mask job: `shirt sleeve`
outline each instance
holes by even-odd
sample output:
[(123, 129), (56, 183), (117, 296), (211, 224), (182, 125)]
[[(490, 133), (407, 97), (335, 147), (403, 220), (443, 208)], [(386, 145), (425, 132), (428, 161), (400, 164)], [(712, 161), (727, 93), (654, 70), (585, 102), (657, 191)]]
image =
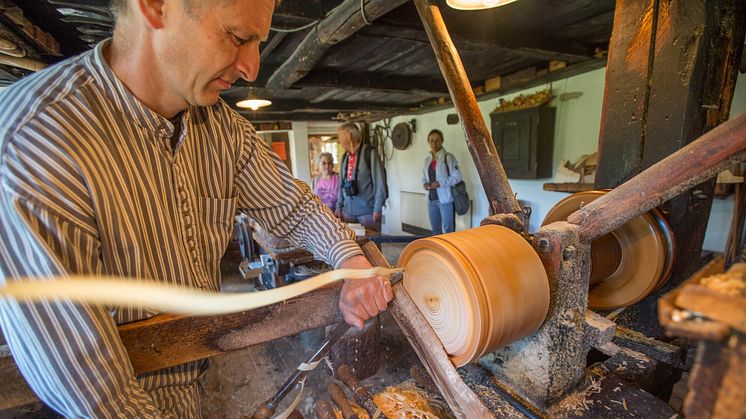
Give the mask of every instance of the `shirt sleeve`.
[(248, 121), (241, 123), (244, 137), (240, 156), (238, 160), (236, 185), (238, 189), (239, 206), (263, 228), (273, 235), (286, 237), (295, 245), (309, 250), (318, 259), (323, 260), (336, 268), (344, 261), (350, 257), (363, 254), (361, 249), (354, 240), (354, 233), (335, 218), (331, 211), (309, 188), (305, 183), (293, 178), (287, 167), (263, 140), (258, 139), (252, 126)]
[[(17, 365), (31, 387), (41, 400), (66, 417), (133, 417), (154, 418), (161, 417), (150, 396), (139, 386), (127, 354), (121, 342), (113, 319), (105, 307), (74, 304), (67, 301), (32, 303), (7, 299), (0, 301), (0, 324)], [(59, 150), (42, 149), (46, 144), (33, 145), (33, 141), (18, 141), (22, 146), (10, 144), (6, 147), (0, 172), (0, 265), (3, 283), (22, 277), (37, 277), (41, 282), (45, 277), (72, 274), (100, 274), (102, 270), (99, 254), (101, 245), (97, 237), (95, 224), (85, 187), (72, 160), (59, 154)], [(56, 158), (39, 165), (39, 155)]]

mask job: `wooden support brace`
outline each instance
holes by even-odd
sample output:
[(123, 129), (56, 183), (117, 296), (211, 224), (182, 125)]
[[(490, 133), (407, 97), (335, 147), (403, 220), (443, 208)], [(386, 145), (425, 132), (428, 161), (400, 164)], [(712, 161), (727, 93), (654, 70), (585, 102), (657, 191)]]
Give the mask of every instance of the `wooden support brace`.
[(490, 204), (490, 214), (515, 214), (524, 223), (522, 211), (515, 197), (475, 97), (457, 50), (451, 39), (438, 7), (430, 0), (415, 0), (415, 4), (429, 38), (442, 73), (449, 89), (451, 98), (461, 120), (470, 152), (475, 163), (484, 189)]
[[(456, 369), (451, 362), (439, 339), (413, 302), (401, 283), (393, 286), (394, 300), (389, 304), (391, 313), (433, 379), (454, 413), (459, 418), (494, 418), (493, 414), (489, 411), (470, 388), (464, 383)], [(368, 243), (362, 247), (365, 255), (374, 266), (389, 267), (388, 263), (378, 249), (373, 243)]]
[(590, 203), (568, 217), (568, 223), (579, 225), (581, 242), (589, 242), (612, 231), (632, 219), (665, 202), (684, 191), (714, 176), (734, 162), (746, 160), (746, 113), (724, 123), (703, 135), (693, 142), (652, 166), (602, 197)]

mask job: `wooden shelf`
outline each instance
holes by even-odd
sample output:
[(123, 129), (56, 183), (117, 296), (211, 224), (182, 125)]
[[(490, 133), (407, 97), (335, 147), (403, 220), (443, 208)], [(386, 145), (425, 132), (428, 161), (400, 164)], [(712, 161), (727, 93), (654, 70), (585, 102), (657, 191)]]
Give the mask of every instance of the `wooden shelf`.
[(562, 192), (573, 193), (594, 190), (594, 184), (590, 183), (543, 183), (543, 189), (549, 191)]

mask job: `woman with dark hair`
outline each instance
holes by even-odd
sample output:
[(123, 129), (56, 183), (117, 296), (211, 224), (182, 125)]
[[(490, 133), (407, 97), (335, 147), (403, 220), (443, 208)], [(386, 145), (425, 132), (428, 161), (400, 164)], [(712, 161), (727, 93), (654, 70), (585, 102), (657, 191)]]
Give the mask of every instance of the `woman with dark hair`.
[(430, 154), (425, 158), (422, 179), (423, 187), (427, 191), (426, 198), (428, 202), (428, 213), (433, 235), (455, 231), (455, 214), (451, 187), (462, 181), (457, 159), (443, 148), (443, 134), (440, 130), (434, 129), (428, 134), (428, 143), (430, 147)]

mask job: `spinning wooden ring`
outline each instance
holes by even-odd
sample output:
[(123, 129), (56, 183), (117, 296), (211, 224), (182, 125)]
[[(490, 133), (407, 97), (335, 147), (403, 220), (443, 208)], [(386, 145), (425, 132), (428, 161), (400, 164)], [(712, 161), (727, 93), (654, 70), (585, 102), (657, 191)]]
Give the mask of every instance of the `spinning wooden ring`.
[(539, 257), (525, 239), (518, 234), (504, 227), (489, 225), (473, 229), (416, 240), (406, 247), (400, 257), (399, 266), (405, 268), (403, 285), (442, 342), (453, 363), (458, 367), (532, 333), (544, 322), (549, 306), (549, 288), (547, 276)]
[[(671, 275), (673, 265), (674, 239), (670, 226), (658, 210), (654, 209), (632, 220), (610, 233), (594, 241), (591, 245), (591, 266), (589, 300), (589, 306), (594, 309), (607, 310), (628, 306), (641, 300), (664, 284)], [(586, 191), (571, 195), (562, 200), (551, 209), (543, 221), (543, 226), (558, 221), (563, 221), (582, 206), (604, 195), (608, 191)]]

